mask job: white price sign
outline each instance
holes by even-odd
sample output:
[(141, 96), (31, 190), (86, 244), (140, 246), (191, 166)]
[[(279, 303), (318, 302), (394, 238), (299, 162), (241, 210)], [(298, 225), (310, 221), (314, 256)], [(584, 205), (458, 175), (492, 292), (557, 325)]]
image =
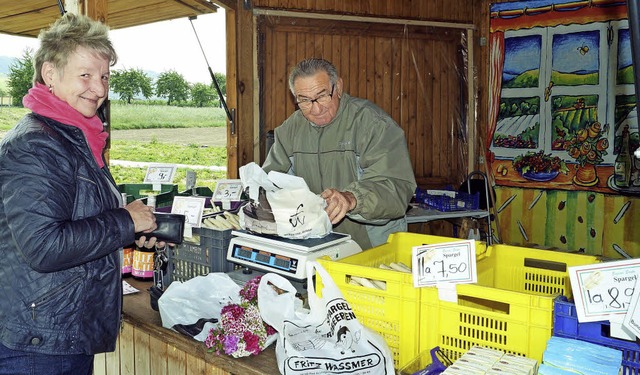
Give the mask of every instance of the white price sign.
[(477, 282), (476, 255), (475, 240), (463, 240), (451, 242), (412, 247), (412, 264), (414, 287), (432, 286), (443, 282), (460, 284)]
[(634, 291), (640, 270), (640, 259), (631, 259), (581, 266), (569, 267), (568, 270), (579, 322), (590, 322), (615, 319), (617, 317), (624, 317), (631, 304)]
[(239, 179), (235, 180), (218, 180), (215, 191), (212, 198), (213, 201), (236, 201), (240, 200), (243, 188), (242, 181)]
[(148, 167), (144, 180), (144, 183), (157, 184), (172, 183), (177, 167), (176, 165), (161, 165), (153, 164)]
[(171, 212), (175, 214), (183, 214), (186, 218), (186, 224), (192, 227), (199, 228), (201, 227), (202, 218), (206, 199), (203, 197), (192, 197), (176, 196), (174, 199)]

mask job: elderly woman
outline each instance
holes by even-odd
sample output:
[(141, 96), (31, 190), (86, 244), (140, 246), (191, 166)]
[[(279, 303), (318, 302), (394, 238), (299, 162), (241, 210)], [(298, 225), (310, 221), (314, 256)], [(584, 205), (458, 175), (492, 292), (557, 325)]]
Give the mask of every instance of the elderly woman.
[[(34, 86), (23, 99), (24, 106), (32, 110), (2, 139), (0, 150), (0, 374), (92, 374), (94, 354), (114, 350), (120, 325), (122, 290), (119, 249), (133, 242), (136, 232), (150, 232), (157, 227), (152, 209), (137, 201), (122, 208), (121, 197), (103, 157), (107, 136), (97, 111), (107, 97), (110, 66), (116, 63), (117, 56), (108, 37), (108, 28), (90, 18), (67, 13), (40, 35), (40, 47), (34, 58)], [(142, 236), (137, 242), (138, 246), (154, 247), (156, 239)]]

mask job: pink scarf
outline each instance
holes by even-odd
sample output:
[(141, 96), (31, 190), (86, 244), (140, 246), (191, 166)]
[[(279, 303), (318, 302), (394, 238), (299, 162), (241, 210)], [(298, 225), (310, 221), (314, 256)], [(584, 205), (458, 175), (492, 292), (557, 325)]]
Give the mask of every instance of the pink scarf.
[(23, 97), (23, 105), (35, 113), (68, 125), (74, 126), (82, 130), (88, 142), (95, 160), (100, 168), (104, 167), (104, 162), (102, 157), (102, 153), (106, 145), (106, 140), (108, 137), (108, 133), (104, 131), (103, 124), (97, 115), (87, 118), (68, 104), (49, 92), (48, 88), (44, 85), (40, 83), (36, 83), (36, 85), (29, 90), (27, 95)]

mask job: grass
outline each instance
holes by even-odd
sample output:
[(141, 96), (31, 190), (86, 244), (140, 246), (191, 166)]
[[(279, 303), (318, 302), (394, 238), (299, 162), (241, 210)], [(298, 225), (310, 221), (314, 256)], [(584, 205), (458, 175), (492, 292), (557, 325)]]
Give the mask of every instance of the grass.
[(0, 106), (0, 131), (7, 131), (15, 125), (25, 114), (29, 113), (29, 110), (25, 108), (12, 107), (4, 106)]
[[(157, 106), (139, 104), (127, 105), (113, 101), (111, 104), (112, 130), (166, 128), (206, 127), (226, 126), (224, 110), (217, 108), (204, 108)], [(131, 140), (112, 141), (109, 158), (113, 160), (123, 160), (141, 162), (158, 162), (170, 164), (202, 165), (215, 166), (226, 166), (226, 147), (202, 147), (195, 145), (178, 145), (154, 140), (150, 142), (146, 142)], [(117, 183), (142, 183), (147, 168), (129, 167), (112, 165), (110, 169)], [(6, 131), (13, 127), (29, 110), (24, 108), (0, 106), (0, 131)], [(226, 172), (221, 172), (202, 169), (196, 169), (197, 186), (208, 187), (213, 191), (217, 180), (226, 178)], [(190, 168), (178, 168), (174, 180), (180, 191), (186, 190), (186, 171)]]
[[(226, 166), (226, 149), (222, 147), (201, 147), (194, 145), (176, 145), (156, 141), (146, 142), (118, 140), (112, 142), (109, 157), (113, 160), (123, 160), (141, 162), (160, 162), (170, 164), (202, 165), (213, 166)], [(117, 183), (141, 183), (144, 179), (147, 168), (127, 167), (112, 165), (111, 171)], [(202, 187), (208, 187), (215, 191), (216, 180), (226, 179), (226, 172), (213, 171), (204, 169), (194, 169), (197, 178), (196, 185)], [(178, 185), (180, 191), (186, 190), (186, 173), (189, 168), (178, 167), (173, 181)]]
[[(195, 145), (175, 145), (168, 143), (154, 140), (149, 142), (130, 141), (117, 140), (111, 142), (110, 158), (116, 160), (124, 160), (142, 162), (159, 162), (175, 164), (222, 166), (226, 166), (226, 148), (222, 147), (202, 147)], [(169, 145), (171, 147), (163, 147)]]
[[(193, 107), (182, 107), (136, 104), (127, 105), (117, 101), (111, 101), (112, 130), (171, 128), (212, 127), (221, 127), (226, 126), (226, 115), (223, 109), (210, 107), (197, 108)], [(7, 131), (16, 124), (19, 119), (29, 112), (27, 108), (0, 106), (0, 131)]]
[[(112, 165), (110, 168), (112, 174), (117, 184), (138, 184), (143, 182), (146, 174), (146, 168), (130, 167), (125, 167), (116, 165)], [(201, 187), (207, 187), (214, 191), (216, 186), (217, 180), (226, 179), (226, 172), (222, 172), (206, 170), (196, 170), (196, 186)], [(189, 168), (178, 168), (174, 177), (174, 184), (178, 185), (178, 190), (182, 191), (186, 190), (186, 173)]]
[(164, 128), (216, 127), (226, 126), (226, 115), (223, 109), (210, 107), (197, 108), (195, 107), (182, 107), (136, 104), (127, 105), (117, 101), (111, 101), (112, 130), (118, 130)]

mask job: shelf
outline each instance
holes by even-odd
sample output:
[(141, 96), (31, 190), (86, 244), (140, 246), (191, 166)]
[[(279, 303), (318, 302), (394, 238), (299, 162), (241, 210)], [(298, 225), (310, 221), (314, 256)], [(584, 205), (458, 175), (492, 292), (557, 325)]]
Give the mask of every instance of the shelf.
[(484, 218), (490, 215), (489, 211), (483, 210), (469, 210), (445, 212), (433, 209), (427, 209), (417, 206), (413, 206), (406, 214), (407, 224), (422, 223), (437, 220), (453, 218), (471, 217), (476, 218)]
[(481, 177), (484, 183), (485, 193), (486, 210), (481, 209), (450, 211), (441, 211), (434, 209), (430, 209), (424, 208), (417, 204), (412, 204), (410, 209), (406, 212), (406, 219), (408, 224), (424, 223), (437, 220), (472, 217), (473, 218), (486, 220), (487, 224), (487, 229), (486, 240), (487, 244), (491, 245), (493, 238), (493, 234), (491, 226), (491, 214), (489, 210), (489, 186), (486, 175), (478, 170), (469, 174), (466, 181), (467, 185), (467, 191), (471, 193), (471, 187), (470, 182), (472, 178), (476, 176)]

